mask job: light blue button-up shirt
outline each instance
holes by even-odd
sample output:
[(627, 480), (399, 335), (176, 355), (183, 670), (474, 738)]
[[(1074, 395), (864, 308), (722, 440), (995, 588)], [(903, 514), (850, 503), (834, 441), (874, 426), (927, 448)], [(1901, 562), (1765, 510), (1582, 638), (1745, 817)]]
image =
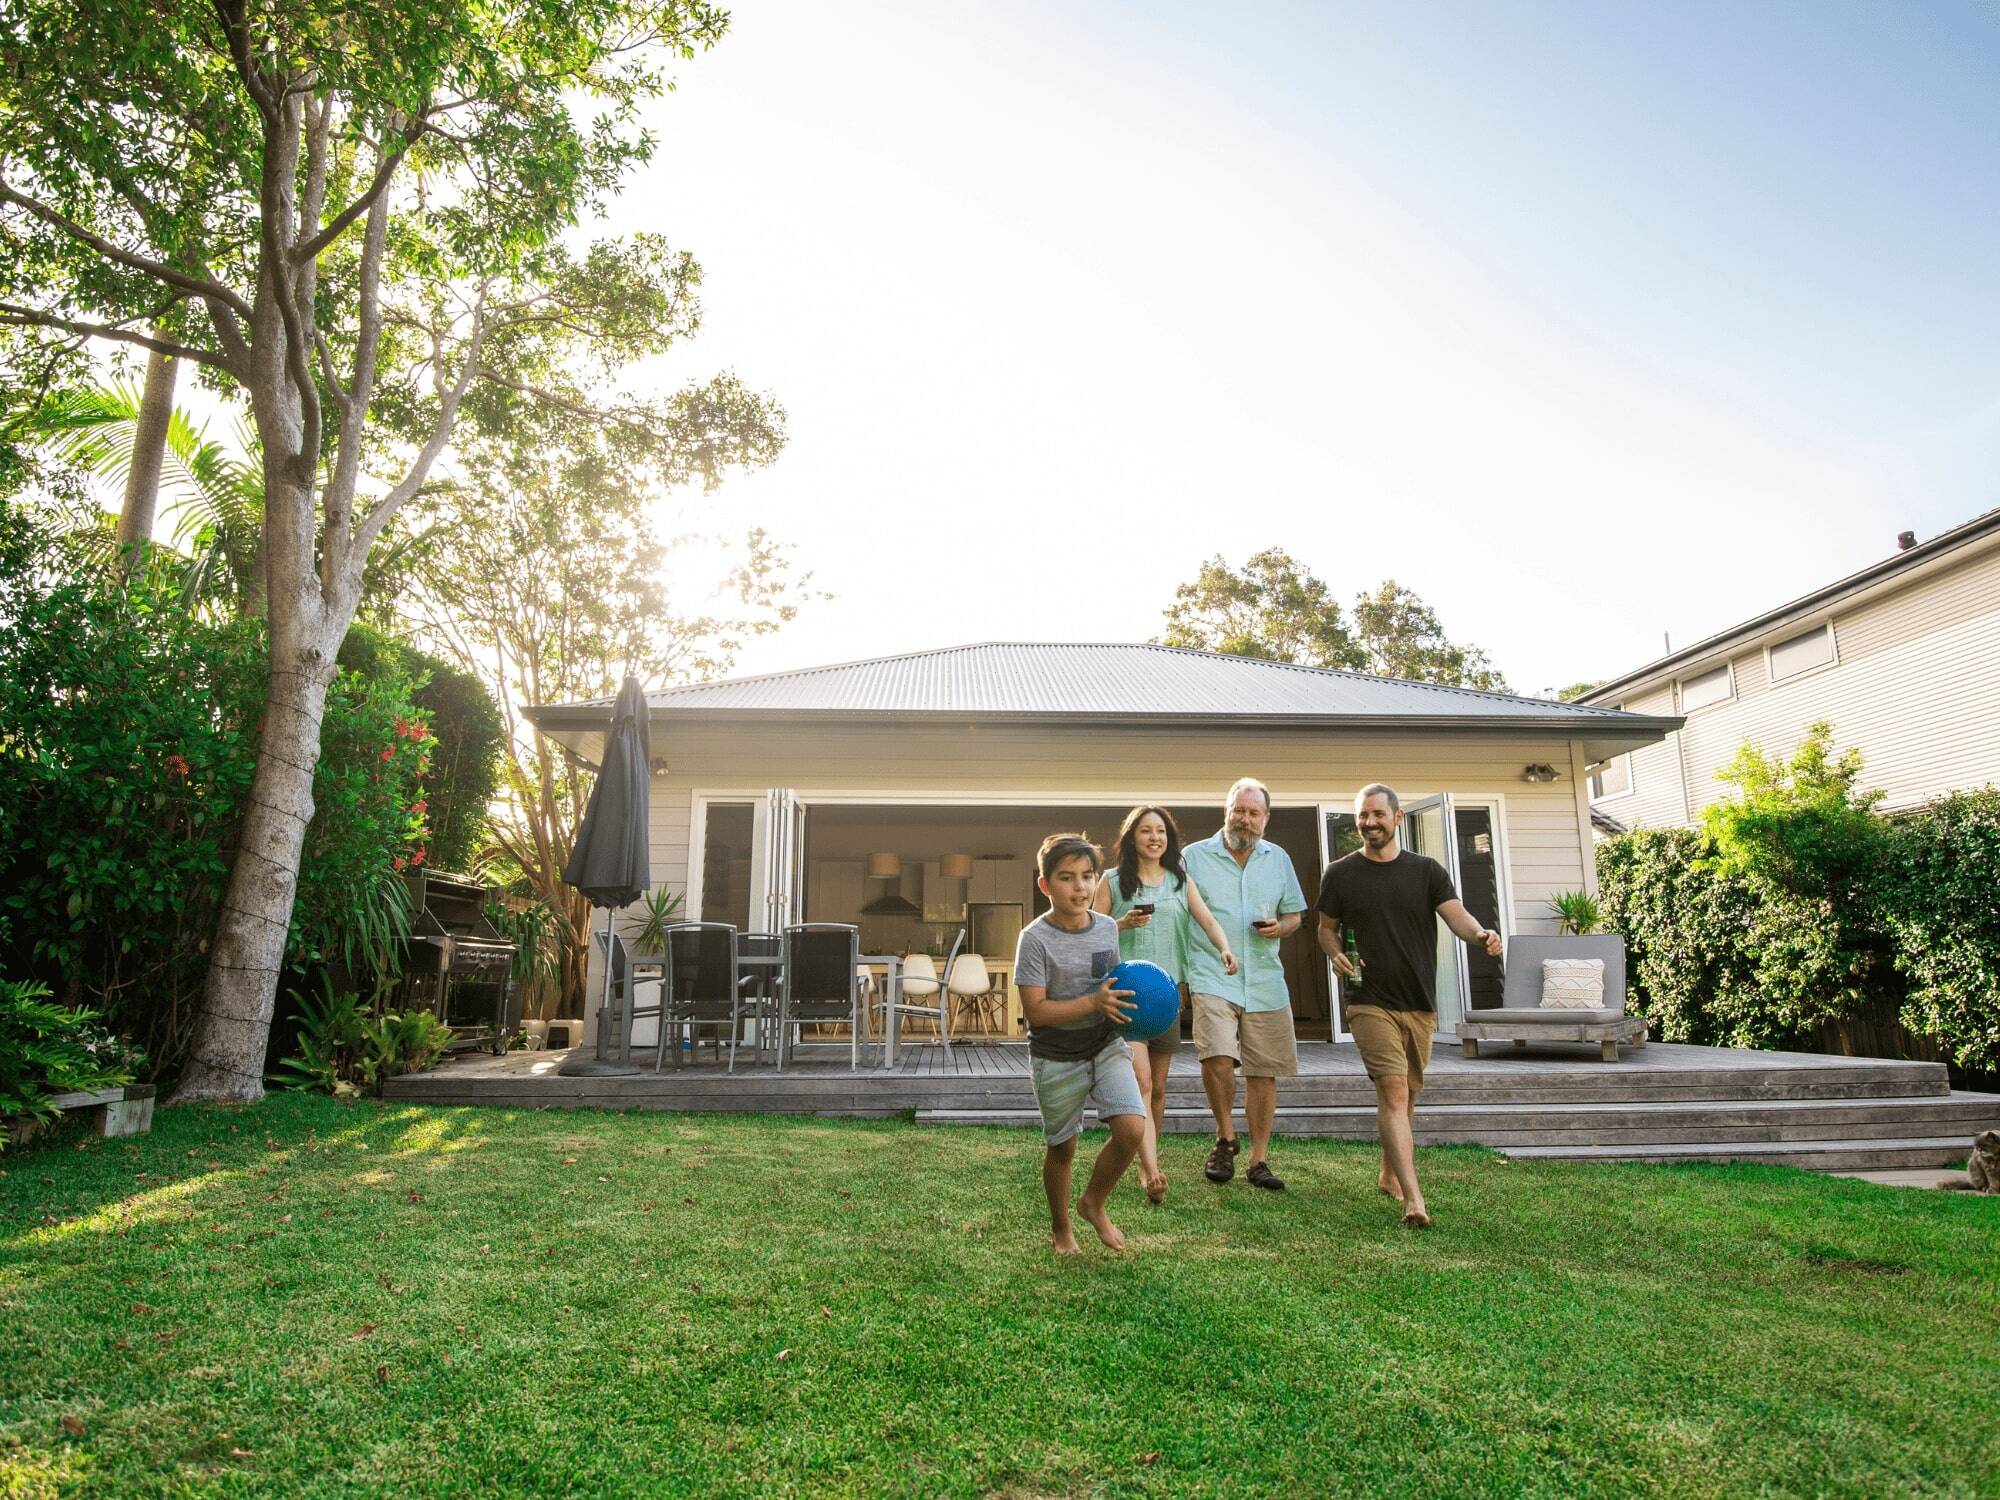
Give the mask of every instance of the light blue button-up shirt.
[(1291, 858), (1277, 846), (1261, 840), (1240, 867), (1219, 833), (1184, 848), (1185, 866), (1239, 960), (1237, 975), (1225, 974), (1218, 951), (1198, 924), (1192, 925), (1188, 938), (1188, 983), (1191, 991), (1221, 997), (1249, 1011), (1275, 1011), (1290, 1007), (1278, 940), (1261, 936), (1250, 927), (1251, 919), (1306, 911), (1307, 907)]

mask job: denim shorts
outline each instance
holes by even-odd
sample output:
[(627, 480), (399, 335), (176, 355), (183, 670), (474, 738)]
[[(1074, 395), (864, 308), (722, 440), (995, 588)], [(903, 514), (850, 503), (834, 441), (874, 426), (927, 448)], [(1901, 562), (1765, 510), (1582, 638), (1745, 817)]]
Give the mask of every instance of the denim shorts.
[(1101, 1121), (1120, 1115), (1146, 1115), (1146, 1107), (1140, 1096), (1127, 1042), (1114, 1036), (1094, 1058), (1071, 1060), (1030, 1058), (1033, 1086), (1042, 1118), (1045, 1142), (1050, 1146), (1062, 1145), (1080, 1133), (1086, 1104), (1094, 1106)]

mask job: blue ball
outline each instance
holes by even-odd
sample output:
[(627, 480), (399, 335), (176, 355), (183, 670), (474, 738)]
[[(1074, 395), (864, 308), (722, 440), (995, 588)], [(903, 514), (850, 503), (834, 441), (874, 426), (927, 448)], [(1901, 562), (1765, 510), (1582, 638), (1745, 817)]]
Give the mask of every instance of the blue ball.
[(1129, 1041), (1145, 1041), (1163, 1034), (1178, 1024), (1181, 1006), (1180, 986), (1176, 980), (1157, 964), (1144, 960), (1130, 960), (1118, 964), (1109, 975), (1110, 987), (1115, 991), (1131, 991), (1132, 1018), (1115, 1029)]

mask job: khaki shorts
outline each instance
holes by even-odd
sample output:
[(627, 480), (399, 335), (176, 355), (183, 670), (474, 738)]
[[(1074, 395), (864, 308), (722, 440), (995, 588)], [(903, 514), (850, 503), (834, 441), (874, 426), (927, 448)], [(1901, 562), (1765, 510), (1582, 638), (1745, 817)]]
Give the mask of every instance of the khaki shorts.
[(1194, 1038), (1198, 1059), (1226, 1056), (1237, 1062), (1246, 1077), (1290, 1077), (1298, 1074), (1296, 1042), (1291, 1009), (1248, 1011), (1220, 997), (1196, 992), (1191, 996), (1194, 1013)]
[(1412, 1099), (1422, 1090), (1436, 1027), (1436, 1013), (1392, 1010), (1377, 1006), (1351, 1005), (1347, 1013), (1348, 1027), (1371, 1080), (1405, 1076)]

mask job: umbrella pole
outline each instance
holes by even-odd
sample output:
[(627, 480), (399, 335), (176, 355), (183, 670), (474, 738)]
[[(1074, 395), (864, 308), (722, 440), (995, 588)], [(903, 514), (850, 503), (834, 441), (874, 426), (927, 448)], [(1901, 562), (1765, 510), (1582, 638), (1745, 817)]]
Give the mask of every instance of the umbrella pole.
[(608, 1032), (612, 996), (614, 959), (612, 944), (615, 909), (608, 907), (605, 934), (604, 983), (601, 993), (594, 1055), (579, 1058), (574, 1053), (556, 1069), (559, 1076), (621, 1076), (637, 1074), (640, 1070), (629, 1061), (629, 1049), (623, 1062), (608, 1057)]
[(604, 977), (600, 1001), (596, 1042), (596, 1058), (601, 1063), (607, 1061), (608, 1051), (607, 1039), (610, 1019), (613, 987), (614, 955), (613, 949), (615, 909), (607, 907)]

